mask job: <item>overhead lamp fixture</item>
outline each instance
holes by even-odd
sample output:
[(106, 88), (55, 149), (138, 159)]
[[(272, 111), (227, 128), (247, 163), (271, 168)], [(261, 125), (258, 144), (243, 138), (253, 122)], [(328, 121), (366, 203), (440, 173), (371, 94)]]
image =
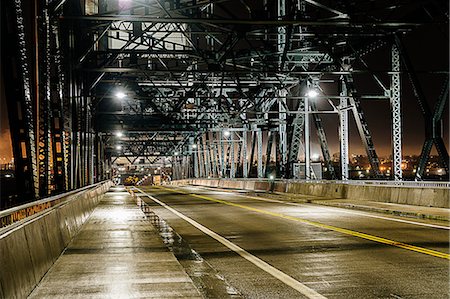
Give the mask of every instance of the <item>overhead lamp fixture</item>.
[(306, 95), (310, 98), (316, 98), (318, 96), (318, 92), (314, 89), (312, 89), (308, 91)]
[(124, 99), (126, 96), (127, 95), (123, 92), (121, 91), (117, 91), (119, 92), (116, 92), (115, 96), (119, 99)]

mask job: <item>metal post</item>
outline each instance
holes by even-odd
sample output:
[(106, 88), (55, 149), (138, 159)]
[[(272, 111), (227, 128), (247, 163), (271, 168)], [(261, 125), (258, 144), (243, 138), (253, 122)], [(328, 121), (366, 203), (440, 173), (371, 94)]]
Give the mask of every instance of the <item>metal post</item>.
[(231, 131), (229, 136), (230, 140), (230, 178), (234, 178), (235, 176), (235, 151), (234, 136), (235, 132)]
[(219, 134), (219, 141), (220, 159), (220, 177), (224, 177), (225, 171), (225, 151), (223, 141), (223, 134), (221, 131)]
[(190, 137), (189, 140), (190, 140), (189, 145), (189, 151), (191, 155), (193, 158), (194, 173), (194, 177), (197, 178), (199, 177), (199, 172), (197, 152), (198, 152), (196, 148), (193, 148), (194, 143), (195, 145), (194, 137)]
[(245, 127), (244, 129), (243, 134), (242, 138), (243, 136), (242, 143), (243, 141), (242, 150), (242, 156), (243, 164), (242, 162), (243, 172), (243, 177), (246, 178), (248, 177), (248, 171), (247, 152), (247, 131)]
[(341, 94), (339, 110), (340, 124), (339, 130), (340, 144), (340, 153), (341, 175), (341, 180), (348, 180), (348, 173), (349, 169), (348, 168), (349, 163), (348, 140), (348, 113), (347, 106), (348, 108), (347, 90), (345, 82), (341, 77), (341, 91), (340, 96)]
[(391, 83), (390, 98), (392, 118), (392, 134), (393, 156), (393, 161), (394, 181), (402, 181), (402, 171), (401, 167), (402, 157), (402, 152), (401, 111), (401, 106), (400, 73), (400, 62), (399, 51), (396, 45), (394, 44), (391, 49), (392, 61), (392, 68)]
[(256, 132), (257, 138), (257, 170), (258, 178), (263, 178), (264, 174), (263, 174), (262, 155), (262, 132), (259, 128)]
[(280, 163), (280, 171), (281, 177), (286, 177), (286, 169), (288, 161), (287, 133), (287, 115), (286, 111), (287, 111), (286, 99), (287, 91), (284, 89), (279, 91), (279, 96), (283, 98), (278, 98), (279, 108), (279, 143), (278, 145), (281, 158)]
[(203, 140), (205, 143), (204, 147), (205, 155), (205, 168), (206, 172), (205, 175), (206, 177), (210, 177), (211, 175), (210, 166), (211, 168), (211, 160), (210, 149), (209, 140), (208, 136), (209, 132), (206, 132), (204, 136)]
[(305, 131), (305, 178), (306, 180), (310, 180), (311, 176), (310, 155), (310, 138), (309, 117), (309, 101), (308, 97), (305, 97), (304, 99), (305, 105), (304, 103), (305, 115), (304, 129)]
[(201, 135), (198, 139), (197, 148), (198, 157), (199, 171), (199, 177), (205, 177), (205, 163), (203, 147)]

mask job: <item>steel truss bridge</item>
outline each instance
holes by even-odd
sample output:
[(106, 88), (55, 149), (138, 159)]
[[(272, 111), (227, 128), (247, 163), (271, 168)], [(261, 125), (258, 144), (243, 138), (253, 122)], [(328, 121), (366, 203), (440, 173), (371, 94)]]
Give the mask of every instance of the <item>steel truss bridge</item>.
[[(417, 70), (404, 39), (423, 28), (445, 28), (448, 42), (448, 1), (391, 1), (265, 0), (261, 1), (239, 0), (40, 0), (2, 0), (2, 75), (10, 120), (17, 179), (24, 198), (38, 198), (73, 189), (111, 177), (111, 164), (119, 157), (125, 157), (132, 163), (157, 163), (160, 158), (168, 158), (173, 168), (173, 178), (202, 177), (266, 177), (271, 154), (276, 157), (277, 177), (292, 178), (294, 163), (305, 162), (305, 179), (314, 179), (311, 170), (311, 141), (318, 139), (329, 178), (347, 180), (349, 169), (349, 125), (353, 120), (370, 162), (371, 177), (380, 178), (380, 163), (362, 103), (373, 100), (384, 101), (390, 104), (390, 118), (381, 120), (392, 138), (393, 180), (402, 181), (402, 105), (419, 105), (422, 115), (417, 122), (427, 129), (415, 178), (422, 179), (433, 145), (437, 151), (443, 168), (448, 174), (448, 152), (442, 137), (443, 114), (448, 103), (448, 70)], [(340, 167), (334, 167), (322, 119), (327, 114), (335, 114), (340, 146)], [(432, 76), (441, 86), (438, 99), (428, 99), (419, 79), (421, 72)], [(413, 91), (413, 99), (404, 102), (401, 92), (405, 85)]]

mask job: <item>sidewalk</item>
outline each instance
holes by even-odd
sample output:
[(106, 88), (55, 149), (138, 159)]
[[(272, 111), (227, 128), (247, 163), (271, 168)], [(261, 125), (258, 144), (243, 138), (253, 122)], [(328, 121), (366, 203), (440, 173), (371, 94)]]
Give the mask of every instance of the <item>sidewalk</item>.
[(114, 187), (106, 193), (98, 206), (80, 231), (29, 297), (31, 298), (201, 298), (200, 294), (178, 261), (162, 242), (159, 235), (134, 202), (130, 194), (123, 188)]
[(226, 189), (201, 186), (203, 188), (214, 190), (219, 190), (227, 192), (237, 192), (244, 195), (265, 198), (273, 199), (290, 202), (301, 203), (309, 203), (328, 206), (358, 210), (372, 212), (382, 213), (413, 218), (434, 220), (450, 222), (450, 209), (442, 208), (420, 206), (400, 204), (380, 202), (361, 200), (340, 199), (334, 198), (326, 198), (317, 196), (296, 194), (289, 193), (275, 192), (271, 193), (250, 191), (246, 190)]
[(300, 203), (310, 203), (335, 207), (352, 209), (371, 212), (375, 212), (389, 214), (414, 218), (436, 220), (450, 222), (450, 209), (442, 208), (421, 206), (390, 203), (361, 200), (326, 198), (316, 196), (300, 195), (285, 193), (280, 193), (276, 192), (274, 193), (255, 193), (256, 196), (262, 197), (266, 197)]

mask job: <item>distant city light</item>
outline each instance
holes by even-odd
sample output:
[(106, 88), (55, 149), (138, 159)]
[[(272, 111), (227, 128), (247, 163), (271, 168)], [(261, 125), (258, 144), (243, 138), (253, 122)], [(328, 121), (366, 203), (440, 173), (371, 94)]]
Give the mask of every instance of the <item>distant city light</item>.
[(318, 92), (316, 90), (312, 89), (308, 91), (306, 95), (310, 98), (314, 98), (318, 96)]
[(121, 138), (119, 137), (123, 137), (123, 132), (119, 131), (118, 130), (115, 134), (115, 136)]
[(122, 99), (126, 97), (126, 94), (124, 92), (120, 92), (120, 91), (115, 94), (115, 95), (118, 99)]

